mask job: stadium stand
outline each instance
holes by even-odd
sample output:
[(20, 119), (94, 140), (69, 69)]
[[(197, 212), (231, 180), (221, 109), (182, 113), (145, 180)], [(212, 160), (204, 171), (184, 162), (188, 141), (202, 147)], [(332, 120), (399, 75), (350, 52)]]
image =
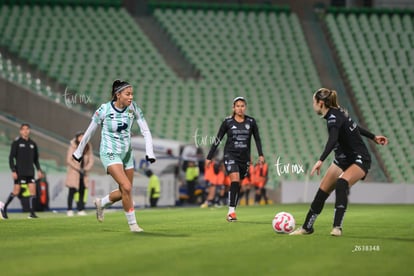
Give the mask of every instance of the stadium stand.
[[(285, 8), (266, 10), (257, 9), (253, 10), (218, 9), (214, 7), (180, 9), (154, 8), (154, 15), (191, 63), (199, 69), (202, 77), (200, 81), (179, 79), (165, 63), (126, 10), (117, 7), (65, 6), (14, 6), (2, 6), (1, 13), (3, 19), (1, 44), (78, 93), (90, 95), (96, 104), (108, 100), (109, 88), (114, 78), (106, 77), (109, 75), (127, 79), (138, 84), (137, 97), (156, 136), (170, 138), (186, 142), (193, 142), (196, 129), (201, 136), (214, 136), (222, 118), (231, 112), (231, 100), (238, 95), (246, 95), (249, 105), (249, 113), (258, 119), (267, 157), (272, 164), (279, 155), (284, 162), (309, 164), (318, 153), (325, 130), (313, 115), (309, 102), (310, 95), (320, 84), (302, 33), (297, 17)], [(305, 175), (286, 174), (285, 178), (301, 178)], [(24, 18), (24, 24), (15, 18)], [(134, 43), (118, 43), (127, 40)], [(312, 128), (304, 127), (310, 125), (316, 126)]]
[(414, 62), (413, 58), (414, 38), (414, 23), (412, 11), (399, 11), (383, 9), (379, 10), (345, 10), (331, 9), (325, 19), (328, 30), (353, 96), (357, 107), (368, 128), (378, 133), (385, 133), (390, 138), (390, 145), (383, 148), (378, 148), (382, 161), (390, 178), (394, 182), (414, 183), (414, 161), (412, 157), (413, 129), (414, 114), (412, 107), (414, 103), (414, 85), (411, 81), (414, 77)]
[[(12, 5), (6, 0), (0, 9), (0, 45), (67, 87), (76, 95), (87, 95), (95, 106), (109, 99), (111, 82), (117, 78), (126, 79), (135, 85), (136, 99), (143, 109), (154, 136), (193, 143), (196, 135), (209, 138), (215, 135), (222, 118), (231, 113), (231, 101), (235, 96), (244, 95), (248, 101), (248, 113), (258, 120), (268, 162), (273, 165), (279, 156), (285, 165), (299, 163), (309, 167), (320, 153), (326, 138), (325, 126), (314, 114), (310, 104), (312, 92), (321, 85), (297, 16), (285, 7), (202, 4), (154, 3), (150, 6), (152, 14), (167, 35), (200, 74), (200, 79), (180, 79), (166, 63), (135, 20), (118, 1), (81, 1), (71, 0), (55, 2), (38, 0), (32, 2), (21, 0), (19, 5)], [(360, 110), (365, 111), (361, 116), (369, 128), (378, 132), (395, 125), (382, 117), (394, 116), (392, 109), (378, 109), (389, 97), (385, 94), (376, 95), (355, 93), (358, 87), (363, 91), (379, 91), (382, 86), (369, 78), (386, 79), (389, 92), (393, 81), (408, 81), (412, 75), (412, 55), (395, 49), (402, 44), (412, 51), (413, 34), (403, 35), (412, 22), (412, 17), (388, 15), (398, 31), (383, 37), (378, 34), (356, 32), (361, 24), (372, 24), (371, 21), (381, 21), (366, 15), (358, 22), (360, 15), (348, 22), (349, 16), (334, 13), (327, 16), (326, 21), (338, 54), (341, 58)], [(382, 159), (389, 169), (388, 173), (392, 181), (399, 182), (412, 179), (413, 167), (404, 167), (403, 163), (412, 164), (409, 158), (402, 159), (397, 155), (409, 150), (412, 127), (397, 128), (394, 135), (407, 138), (402, 147), (390, 145), (390, 149), (379, 149)], [(24, 83), (25, 72), (14, 74), (20, 70), (4, 58), (0, 64), (0, 74), (11, 80)], [(288, 174), (280, 176), (273, 169), (272, 184), (283, 179), (306, 180), (306, 174)], [(378, 71), (366, 69), (368, 63), (361, 56), (370, 56), (372, 51), (373, 61), (381, 60), (383, 64)], [(30, 81), (29, 89), (52, 97), (52, 91), (46, 87), (35, 89)], [(378, 43), (395, 48), (392, 53), (378, 47)], [(409, 116), (397, 115), (412, 122), (412, 111)], [(396, 65), (391, 70), (387, 63)], [(364, 76), (370, 81), (360, 81)], [(397, 163), (398, 170), (392, 170)], [(374, 109), (378, 114), (374, 118)]]

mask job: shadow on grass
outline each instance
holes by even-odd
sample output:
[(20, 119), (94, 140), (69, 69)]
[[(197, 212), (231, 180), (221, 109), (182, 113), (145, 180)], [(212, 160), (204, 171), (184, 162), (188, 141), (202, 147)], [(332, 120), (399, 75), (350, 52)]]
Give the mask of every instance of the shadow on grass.
[(344, 238), (361, 239), (366, 239), (379, 240), (377, 239), (384, 240), (396, 241), (407, 242), (414, 242), (414, 238), (410, 238), (392, 237), (388, 237), (370, 236), (363, 236), (349, 235), (345, 235), (340, 238)]
[(145, 232), (135, 233), (132, 234), (137, 235), (149, 237), (163, 237), (170, 238), (184, 237), (188, 237), (192, 236), (188, 234), (172, 233), (168, 233), (154, 232), (149, 232), (143, 231)]
[(131, 232), (127, 230), (119, 230), (107, 228), (106, 229), (102, 229), (103, 232), (122, 233), (121, 232), (126, 234), (131, 235), (129, 234), (136, 235), (150, 237), (163, 237), (170, 238), (189, 237), (192, 235), (186, 234), (176, 233), (172, 233), (152, 232), (146, 232), (148, 231), (140, 232)]
[(241, 224), (264, 224), (262, 225), (266, 224), (271, 225), (272, 222), (270, 221), (271, 222), (267, 221), (243, 221), (237, 220), (239, 221), (233, 222), (230, 223)]

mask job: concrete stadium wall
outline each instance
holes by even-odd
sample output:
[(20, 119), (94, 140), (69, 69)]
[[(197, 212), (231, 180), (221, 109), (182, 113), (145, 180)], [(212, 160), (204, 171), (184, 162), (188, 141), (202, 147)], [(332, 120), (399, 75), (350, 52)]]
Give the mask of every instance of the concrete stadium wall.
[[(359, 182), (350, 189), (349, 199), (350, 203), (373, 204), (414, 204), (414, 184), (377, 183), (373, 183)], [(311, 182), (307, 183), (305, 182), (285, 181), (281, 183), (279, 194), (280, 194), (280, 203), (311, 203), (319, 187), (319, 182)], [(326, 202), (333, 203), (335, 199), (335, 196), (333, 192)]]
[[(57, 135), (63, 140), (69, 141), (74, 135), (78, 131), (86, 129), (90, 122), (92, 114), (82, 113), (63, 104), (57, 103), (45, 96), (36, 94), (21, 86), (4, 79), (0, 78), (0, 110), (11, 115), (20, 121), (28, 122), (34, 126), (48, 131)], [(91, 142), (97, 147), (100, 141), (100, 135), (95, 135)], [(62, 102), (65, 103), (64, 95), (62, 93)]]
[[(56, 173), (47, 176), (49, 195), (49, 210), (62, 211), (66, 212), (67, 204), (68, 189), (65, 185), (66, 173)], [(99, 175), (93, 174), (89, 176), (89, 184), (88, 195), (86, 204), (86, 208), (94, 208), (93, 200), (97, 197), (103, 197), (118, 187), (118, 186), (109, 175)], [(159, 176), (161, 184), (161, 196), (158, 202), (157, 206), (174, 206), (178, 197), (178, 189), (177, 184), (174, 178), (174, 174), (165, 174)], [(134, 205), (138, 208), (142, 208), (149, 205), (147, 194), (148, 177), (137, 173), (134, 177), (133, 195)], [(0, 173), (0, 201), (4, 202), (12, 190), (13, 186), (13, 181), (11, 177), (11, 173)], [(12, 211), (21, 211), (22, 207), (19, 199), (15, 198), (9, 206), (8, 209)], [(122, 204), (119, 202), (114, 205), (114, 207), (121, 208)], [(73, 201), (73, 207), (76, 211), (76, 203)]]

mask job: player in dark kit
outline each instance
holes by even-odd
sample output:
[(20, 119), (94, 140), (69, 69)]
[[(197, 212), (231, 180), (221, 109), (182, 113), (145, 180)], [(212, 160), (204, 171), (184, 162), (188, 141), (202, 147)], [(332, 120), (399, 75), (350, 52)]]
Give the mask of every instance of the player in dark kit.
[(30, 194), (29, 203), (30, 213), (29, 218), (37, 218), (37, 217), (34, 211), (34, 204), (36, 196), (36, 186), (34, 176), (35, 175), (34, 166), (36, 167), (38, 174), (38, 178), (42, 178), (42, 173), (39, 162), (38, 148), (35, 142), (30, 139), (30, 124), (22, 124), (20, 128), (20, 136), (13, 141), (9, 157), (9, 164), (12, 172), (12, 176), (15, 181), (13, 191), (9, 196), (4, 206), (1, 210), (1, 214), (4, 219), (8, 219), (7, 210), (8, 206), (14, 198), (19, 195), (21, 187), (19, 186), (22, 184), (28, 184)]
[(367, 148), (360, 135), (370, 138), (378, 144), (385, 145), (389, 142), (385, 136), (377, 136), (358, 126), (338, 104), (336, 91), (324, 88), (320, 88), (313, 96), (313, 107), (316, 113), (326, 119), (329, 137), (324, 150), (320, 157), (311, 170), (311, 176), (315, 171), (319, 174), (323, 162), (333, 150), (335, 153), (335, 159), (328, 169), (322, 180), (319, 188), (311, 205), (303, 225), (289, 235), (300, 235), (311, 234), (314, 232), (313, 225), (317, 217), (322, 211), (324, 203), (334, 189), (336, 194), (334, 220), (331, 235), (336, 236), (341, 236), (343, 219), (347, 208), (349, 188), (359, 180), (363, 180), (366, 176), (370, 167), (371, 159)]
[(233, 100), (233, 116), (225, 118), (213, 143), (206, 159), (206, 166), (209, 166), (216, 150), (222, 139), (227, 133), (227, 140), (224, 149), (224, 154), (223, 158), (226, 171), (230, 178), (231, 184), (229, 194), (229, 209), (226, 219), (230, 222), (237, 220), (235, 209), (237, 205), (240, 189), (240, 181), (246, 176), (250, 163), (251, 136), (253, 135), (255, 140), (256, 145), (259, 156), (259, 163), (264, 163), (265, 160), (263, 155), (261, 141), (258, 128), (255, 119), (249, 116), (245, 115), (246, 105), (246, 100), (242, 97), (238, 97)]

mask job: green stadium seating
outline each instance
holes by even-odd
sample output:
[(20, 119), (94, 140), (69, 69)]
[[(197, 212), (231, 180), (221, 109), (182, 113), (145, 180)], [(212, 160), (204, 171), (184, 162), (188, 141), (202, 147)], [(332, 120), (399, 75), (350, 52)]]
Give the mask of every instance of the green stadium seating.
[[(96, 105), (109, 99), (111, 83), (117, 78), (126, 79), (135, 85), (135, 100), (142, 106), (154, 136), (175, 139), (189, 143), (193, 142), (196, 128), (202, 136), (214, 136), (222, 119), (231, 113), (231, 100), (240, 94), (248, 99), (248, 113), (258, 120), (268, 163), (273, 165), (279, 155), (286, 162), (312, 165), (320, 153), (326, 138), (325, 126), (313, 112), (310, 103), (312, 92), (321, 85), (297, 16), (287, 10), (229, 8), (214, 6), (153, 6), (153, 15), (173, 42), (201, 75), (200, 80), (183, 80), (175, 75), (128, 12), (118, 5), (78, 4), (71, 0), (68, 5), (2, 5), (0, 12), (0, 44), (68, 87), (77, 94), (89, 94)], [(326, 22), (338, 55), (368, 127), (377, 133), (392, 129), (394, 134), (384, 133), (401, 145), (378, 149), (393, 182), (412, 180), (413, 165), (409, 153), (413, 131), (410, 125), (396, 124), (394, 120), (413, 122), (413, 112), (404, 115), (394, 114), (395, 108), (407, 109), (407, 104), (412, 103), (414, 87), (412, 83), (414, 57), (412, 53), (414, 41), (412, 16), (404, 14), (344, 14), (339, 12), (326, 16)], [(24, 82), (35, 91), (39, 89), (47, 96), (51, 91), (41, 87), (41, 83), (23, 74), (16, 74), (13, 68), (8, 76)], [(271, 178), (275, 182), (284, 179), (306, 179), (305, 175), (290, 174), (279, 177), (273, 174)], [(3, 71), (8, 65), (2, 61)], [(393, 93), (389, 91), (403, 91), (407, 93)], [(310, 180), (320, 180), (317, 175)]]
[(406, 112), (412, 109), (414, 102), (414, 86), (412, 82), (414, 75), (413, 51), (414, 21), (412, 15), (403, 13), (394, 14), (386, 12), (370, 13), (363, 13), (341, 12), (336, 10), (326, 16), (326, 24), (340, 61), (350, 85), (358, 107), (363, 116), (368, 128), (375, 132), (388, 136), (390, 140), (390, 145), (383, 148), (377, 148), (389, 176), (393, 182), (401, 182), (414, 183), (414, 168), (410, 149), (413, 143), (413, 120), (412, 113)]

